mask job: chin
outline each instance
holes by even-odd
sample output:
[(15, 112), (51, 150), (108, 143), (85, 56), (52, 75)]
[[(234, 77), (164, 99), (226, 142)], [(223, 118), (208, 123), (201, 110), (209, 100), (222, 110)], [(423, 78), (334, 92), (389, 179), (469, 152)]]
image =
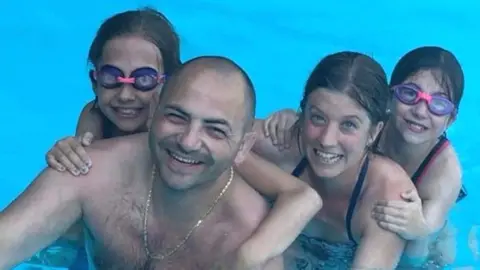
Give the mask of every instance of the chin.
[(136, 121), (134, 123), (125, 121), (120, 121), (117, 126), (118, 126), (118, 128), (124, 132), (128, 133), (132, 133), (139, 132), (140, 129), (143, 125)]
[(194, 187), (195, 185), (195, 183), (179, 181), (177, 181), (170, 179), (171, 180), (164, 181), (165, 185), (170, 189), (177, 191), (185, 191), (190, 189)]
[(173, 190), (180, 191), (188, 190), (192, 188), (196, 185), (195, 181), (193, 181), (192, 176), (184, 176), (180, 175), (170, 172), (168, 172), (168, 168), (166, 168), (162, 166), (164, 168), (159, 168), (160, 177), (164, 184), (169, 188)]
[(334, 178), (340, 175), (343, 171), (342, 169), (338, 168), (316, 168), (313, 170), (316, 176), (322, 178)]
[(407, 130), (404, 131), (400, 133), (402, 134), (403, 140), (409, 144), (413, 144), (416, 145), (424, 143), (432, 139), (428, 138), (431, 137), (427, 134), (415, 134)]

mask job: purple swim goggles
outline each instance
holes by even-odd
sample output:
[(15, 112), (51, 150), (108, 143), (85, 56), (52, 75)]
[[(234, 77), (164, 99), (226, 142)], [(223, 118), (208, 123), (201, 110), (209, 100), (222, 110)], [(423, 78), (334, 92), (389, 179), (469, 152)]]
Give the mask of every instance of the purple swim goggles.
[(130, 84), (137, 90), (145, 92), (150, 91), (157, 87), (159, 84), (164, 83), (166, 75), (160, 74), (154, 69), (150, 67), (141, 67), (132, 71), (130, 75), (126, 77), (123, 71), (117, 67), (110, 65), (105, 65), (95, 71), (91, 71), (91, 75), (95, 81), (96, 81), (104, 88), (109, 89), (113, 89), (118, 88), (125, 84)]
[(442, 95), (434, 94), (430, 94), (423, 91), (421, 89), (418, 85), (412, 83), (403, 84), (397, 85), (393, 87), (393, 92), (396, 99), (403, 103), (407, 105), (413, 105), (417, 104), (421, 101), (425, 101), (427, 105), (429, 111), (433, 114), (439, 116), (443, 116), (447, 115), (451, 113), (455, 110), (455, 104), (446, 97)]

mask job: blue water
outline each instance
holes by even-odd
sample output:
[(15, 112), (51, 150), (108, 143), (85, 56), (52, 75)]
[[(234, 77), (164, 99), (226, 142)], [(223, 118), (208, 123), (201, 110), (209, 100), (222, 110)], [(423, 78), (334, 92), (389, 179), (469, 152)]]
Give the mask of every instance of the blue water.
[(457, 266), (476, 265), (476, 260), (467, 245), (468, 230), (480, 222), (475, 205), (480, 205), (479, 186), (473, 184), (480, 176), (476, 153), (480, 153), (480, 129), (478, 125), (480, 96), (478, 57), (480, 22), (477, 14), (480, 9), (480, 1), (429, 1), (425, 0), (377, 1), (328, 1), (213, 0), (137, 1), (131, 0), (39, 1), (3, 1), (0, 10), (0, 50), (1, 106), (0, 159), (2, 172), (0, 176), (0, 210), (19, 194), (45, 165), (44, 155), (56, 140), (73, 133), (81, 107), (93, 97), (87, 77), (86, 59), (88, 48), (101, 21), (117, 12), (146, 5), (154, 6), (164, 12), (174, 24), (181, 36), (183, 59), (206, 54), (220, 54), (232, 58), (247, 70), (256, 85), (258, 96), (258, 116), (262, 117), (274, 110), (286, 107), (297, 108), (303, 85), (309, 73), (319, 59), (329, 53), (342, 50), (356, 50), (375, 56), (389, 73), (398, 59), (409, 50), (420, 45), (439, 45), (451, 50), (457, 55), (464, 68), (466, 79), (466, 90), (458, 119), (448, 132), (459, 154), (464, 170), (464, 180), (469, 190), (469, 197), (458, 205), (451, 213), (453, 223), (458, 229), (458, 245)]

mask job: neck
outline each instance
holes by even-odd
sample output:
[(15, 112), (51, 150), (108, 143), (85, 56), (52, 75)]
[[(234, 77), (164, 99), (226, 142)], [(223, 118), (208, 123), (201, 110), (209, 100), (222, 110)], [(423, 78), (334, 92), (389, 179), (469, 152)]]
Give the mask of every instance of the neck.
[(112, 132), (112, 137), (118, 137), (130, 135), (140, 133), (149, 131), (147, 130), (149, 129), (145, 126), (143, 126), (138, 129), (133, 131), (123, 131), (117, 128), (114, 128)]
[(406, 168), (408, 164), (417, 163), (416, 159), (422, 160), (428, 153), (432, 148), (435, 145), (436, 141), (428, 141), (424, 143), (420, 144), (414, 144), (407, 142), (394, 126), (394, 123), (387, 123), (384, 134), (382, 135), (381, 142), (381, 147), (386, 155), (393, 160), (399, 164), (403, 167)]
[[(229, 190), (224, 190), (230, 179), (230, 169), (227, 169), (217, 180), (209, 180), (209, 181), (193, 187), (187, 190), (176, 190), (169, 188), (159, 176), (155, 177), (152, 189), (152, 209), (159, 214), (166, 215), (171, 219), (188, 221), (193, 217), (198, 218), (206, 212), (215, 202), (222, 192), (226, 193)], [(220, 202), (222, 198), (219, 199), (218, 202)]]

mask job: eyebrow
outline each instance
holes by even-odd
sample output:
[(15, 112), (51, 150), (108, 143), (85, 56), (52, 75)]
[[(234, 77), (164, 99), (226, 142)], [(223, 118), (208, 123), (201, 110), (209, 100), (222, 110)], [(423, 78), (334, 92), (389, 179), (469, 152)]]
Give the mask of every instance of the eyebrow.
[[(362, 119), (356, 115), (347, 115), (342, 118), (352, 118), (356, 119), (361, 123), (363, 123)], [(314, 105), (310, 105), (310, 110), (314, 110), (315, 111), (323, 114), (322, 110), (321, 110), (316, 106)]]
[[(202, 121), (203, 122), (207, 124), (214, 125), (221, 125), (226, 126), (229, 130), (231, 133), (232, 129), (232, 128), (230, 124), (227, 120), (219, 118), (203, 118)], [(175, 105), (168, 105), (164, 108), (168, 109), (173, 110), (185, 116), (190, 117), (191, 117), (191, 115), (179, 106)]]

